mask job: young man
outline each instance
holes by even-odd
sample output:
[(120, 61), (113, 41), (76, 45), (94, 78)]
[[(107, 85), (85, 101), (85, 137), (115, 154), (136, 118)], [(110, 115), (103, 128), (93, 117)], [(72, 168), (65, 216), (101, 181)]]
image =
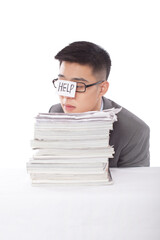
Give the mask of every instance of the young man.
[[(59, 74), (57, 79), (53, 80), (54, 84), (60, 80), (72, 81), (77, 83), (75, 96), (73, 97), (60, 96), (60, 104), (53, 105), (48, 112), (54, 112), (77, 113), (91, 111), (100, 111), (104, 109), (117, 108), (121, 107), (116, 103), (104, 97), (104, 94), (108, 91), (109, 84), (107, 80), (110, 72), (111, 62), (109, 54), (103, 49), (95, 44), (89, 42), (81, 41), (79, 42), (74, 42), (69, 45), (60, 51), (55, 57), (60, 63)], [(150, 162), (149, 155), (149, 128), (142, 120), (124, 108), (118, 113), (118, 121), (114, 123), (114, 131), (111, 132), (110, 139), (110, 145), (113, 145), (115, 151), (114, 158), (109, 160), (110, 167), (128, 167), (149, 166)]]

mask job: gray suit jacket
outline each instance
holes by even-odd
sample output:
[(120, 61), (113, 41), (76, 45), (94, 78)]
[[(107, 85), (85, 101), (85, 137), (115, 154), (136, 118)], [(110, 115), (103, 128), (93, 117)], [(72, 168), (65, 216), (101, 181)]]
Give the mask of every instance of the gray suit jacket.
[[(113, 146), (115, 151), (114, 158), (109, 159), (109, 167), (133, 167), (148, 166), (150, 165), (149, 142), (150, 130), (148, 126), (140, 119), (132, 113), (123, 107), (122, 110), (118, 113), (117, 118), (118, 116), (118, 121), (114, 123), (114, 129), (110, 135), (110, 145)], [(120, 108), (121, 106), (114, 102), (104, 97), (103, 98), (103, 109), (107, 109), (115, 107), (116, 108)], [(60, 104), (56, 104), (50, 108), (49, 112), (64, 112)]]

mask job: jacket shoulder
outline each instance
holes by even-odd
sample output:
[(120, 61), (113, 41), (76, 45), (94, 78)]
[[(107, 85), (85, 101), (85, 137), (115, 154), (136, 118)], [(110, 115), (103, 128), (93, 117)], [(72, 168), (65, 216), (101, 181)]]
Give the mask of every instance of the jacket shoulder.
[[(113, 128), (114, 129), (111, 133), (110, 140), (110, 145), (113, 145), (116, 151), (115, 158), (115, 163), (111, 162), (113, 165), (117, 164), (117, 166), (125, 167), (132, 166), (132, 167), (137, 166), (148, 166), (149, 164), (149, 140), (150, 130), (148, 125), (142, 120), (134, 114), (122, 107), (122, 109), (117, 115), (118, 121), (114, 123)], [(104, 107), (106, 107), (113, 108), (113, 107), (117, 108), (121, 107), (121, 106), (114, 102), (108, 99), (104, 99)]]
[(122, 107), (122, 110), (117, 114), (118, 120), (118, 122), (114, 122), (116, 126), (116, 123), (119, 125), (119, 130), (121, 130), (124, 132), (122, 133), (127, 132), (127, 134), (135, 132), (135, 130), (141, 131), (141, 130), (145, 129), (145, 130), (149, 128), (147, 124), (141, 119), (131, 112), (125, 108), (116, 103), (113, 101), (103, 97), (104, 109), (113, 108), (120, 108)]
[(49, 113), (57, 112), (58, 113), (62, 113), (63, 111), (63, 110), (60, 103), (58, 104), (52, 105), (49, 110)]

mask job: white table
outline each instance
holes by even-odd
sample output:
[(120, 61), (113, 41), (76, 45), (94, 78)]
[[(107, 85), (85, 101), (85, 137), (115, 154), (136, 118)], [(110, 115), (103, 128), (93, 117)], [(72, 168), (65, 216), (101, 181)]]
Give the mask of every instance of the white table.
[(25, 169), (2, 169), (0, 172), (0, 240), (55, 240), (112, 240), (160, 240), (160, 168), (120, 168), (111, 169), (111, 173), (115, 184), (109, 186), (73, 187), (47, 187), (43, 186), (35, 187), (31, 186), (30, 178)]

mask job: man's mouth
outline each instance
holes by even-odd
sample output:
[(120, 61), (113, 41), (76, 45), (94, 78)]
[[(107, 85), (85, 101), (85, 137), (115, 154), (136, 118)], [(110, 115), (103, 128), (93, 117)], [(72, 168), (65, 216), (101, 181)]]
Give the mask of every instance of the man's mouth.
[(66, 104), (63, 105), (66, 111), (71, 111), (75, 109), (76, 107), (72, 105)]

